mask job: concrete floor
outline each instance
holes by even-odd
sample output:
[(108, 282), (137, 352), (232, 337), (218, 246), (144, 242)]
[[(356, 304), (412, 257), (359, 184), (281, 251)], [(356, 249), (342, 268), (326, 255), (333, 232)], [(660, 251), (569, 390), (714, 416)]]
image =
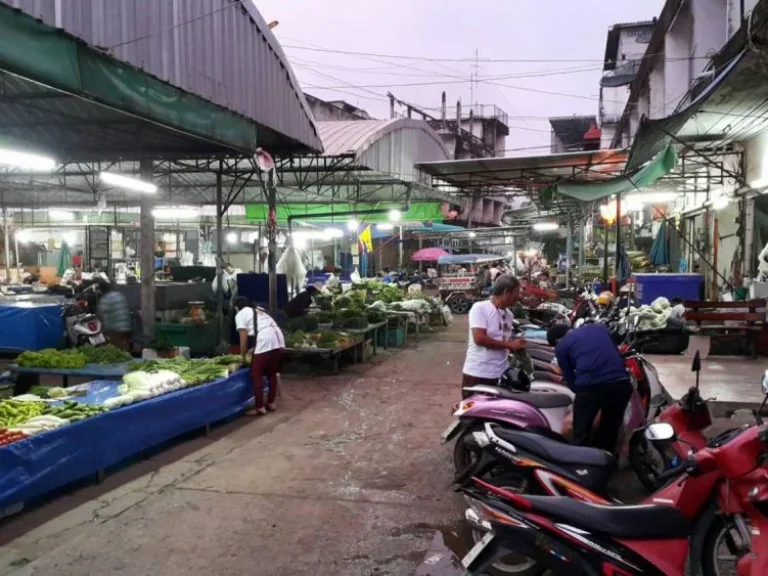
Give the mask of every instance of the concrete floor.
[[(452, 476), (451, 446), (440, 446), (439, 435), (448, 423), (450, 409), (459, 394), (460, 373), (466, 344), (466, 317), (459, 317), (452, 327), (396, 354), (382, 353), (373, 364), (351, 367), (336, 377), (285, 378), (279, 412), (260, 419), (241, 418), (215, 429), (209, 436), (190, 439), (107, 477), (103, 484), (80, 487), (0, 523), (0, 575), (73, 576), (100, 574), (176, 576), (229, 575), (287, 576), (303, 574), (338, 576), (454, 574), (421, 564), (429, 550), (445, 551), (444, 541), (460, 553), (466, 549), (460, 534), (461, 501), (449, 490)], [(682, 380), (686, 386), (691, 374), (670, 361), (655, 359), (665, 384)]]
[(460, 322), (449, 329), (374, 365), (353, 367), (340, 376), (298, 380), (285, 378), (279, 412), (260, 419), (241, 418), (215, 430), (210, 436), (192, 439), (108, 477), (102, 485), (83, 487), (0, 523), (0, 574), (73, 576), (86, 574), (157, 575), (239, 574), (278, 575), (306, 574), (343, 576), (412, 574), (422, 560), (437, 530), (451, 531), (461, 512), (449, 487), (452, 476), (451, 447), (440, 445), (439, 435), (449, 422), (450, 408), (458, 396), (459, 376), (465, 345), (466, 326)]

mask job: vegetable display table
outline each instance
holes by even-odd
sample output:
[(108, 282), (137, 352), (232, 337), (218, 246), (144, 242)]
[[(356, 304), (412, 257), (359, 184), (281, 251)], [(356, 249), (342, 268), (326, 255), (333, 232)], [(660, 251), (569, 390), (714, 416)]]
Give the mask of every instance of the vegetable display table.
[(390, 323), (386, 320), (381, 322), (370, 324), (366, 328), (358, 329), (346, 329), (345, 332), (356, 335), (362, 336), (363, 342), (372, 338), (372, 347), (373, 355), (377, 355), (377, 343), (379, 330), (383, 327), (385, 333), (384, 348), (387, 348), (388, 324)]
[(40, 375), (56, 376), (61, 377), (64, 387), (69, 386), (69, 378), (95, 378), (103, 380), (117, 378), (121, 378), (127, 371), (127, 363), (106, 365), (100, 364), (88, 364), (81, 368), (73, 369), (56, 369), (29, 367), (23, 367), (13, 364), (9, 367), (11, 373), (19, 375), (28, 375), (32, 377), (27, 381), (31, 385), (38, 385)]
[[(15, 507), (74, 481), (98, 474), (102, 475), (105, 469), (187, 432), (208, 427), (213, 423), (233, 416), (244, 410), (253, 397), (253, 387), (247, 370), (241, 370), (228, 377), (195, 387), (183, 389), (117, 409), (16, 442), (0, 448), (0, 517), (4, 508)], [(107, 399), (119, 395), (117, 391), (120, 382), (96, 381), (91, 384), (87, 395), (77, 399), (81, 403), (101, 404)]]
[(335, 375), (339, 373), (339, 361), (340, 355), (348, 350), (352, 350), (354, 357), (354, 363), (358, 363), (362, 357), (364, 341), (349, 342), (346, 346), (331, 349), (317, 348), (286, 348), (285, 353), (288, 359), (298, 359), (310, 357), (315, 357), (328, 359), (332, 362)]

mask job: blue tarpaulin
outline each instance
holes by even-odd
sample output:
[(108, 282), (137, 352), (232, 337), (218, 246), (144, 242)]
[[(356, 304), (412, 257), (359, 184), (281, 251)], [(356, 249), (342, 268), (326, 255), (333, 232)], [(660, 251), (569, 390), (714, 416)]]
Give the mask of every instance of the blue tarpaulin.
[(651, 248), (649, 258), (651, 263), (656, 266), (668, 265), (669, 263), (670, 246), (668, 225), (666, 220), (662, 220), (659, 230)]
[(0, 303), (0, 350), (18, 352), (28, 350), (39, 350), (47, 348), (55, 348), (63, 337), (64, 327), (62, 316), (62, 307), (58, 304), (34, 304), (25, 302), (11, 303)]
[[(234, 415), (242, 411), (253, 397), (253, 390), (248, 370), (242, 370), (227, 378), (196, 387), (181, 390), (125, 407), (5, 446), (0, 449), (0, 509), (37, 497), (76, 480), (85, 478), (180, 435)], [(99, 404), (116, 395), (119, 382), (96, 381), (91, 386), (87, 395), (77, 400), (84, 403)]]
[(458, 255), (449, 255), (441, 256), (438, 261), (438, 264), (444, 265), (453, 264), (472, 264), (485, 263), (497, 261), (502, 261), (507, 258), (504, 256), (492, 254), (460, 254)]

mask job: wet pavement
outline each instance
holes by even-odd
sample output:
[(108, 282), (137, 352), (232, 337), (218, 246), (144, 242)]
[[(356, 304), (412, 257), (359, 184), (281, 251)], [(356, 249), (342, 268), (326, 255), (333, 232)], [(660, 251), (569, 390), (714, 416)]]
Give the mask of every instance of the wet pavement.
[[(450, 409), (459, 394), (460, 372), (466, 344), (466, 317), (458, 317), (455, 325), (399, 352), (383, 352), (372, 364), (350, 367), (339, 376), (285, 377), (279, 411), (261, 419), (241, 418), (216, 428), (209, 436), (191, 438), (109, 476), (102, 485), (84, 485), (0, 523), (0, 576), (78, 576), (84, 574), (195, 576), (199, 574), (281, 576), (308, 574), (319, 576), (455, 576), (449, 557), (469, 550), (468, 533), (460, 521), (463, 511), (461, 499), (449, 489), (453, 473), (451, 446), (440, 446), (439, 435), (448, 423)], [(627, 469), (615, 479), (616, 495), (632, 503), (642, 497), (642, 489)]]

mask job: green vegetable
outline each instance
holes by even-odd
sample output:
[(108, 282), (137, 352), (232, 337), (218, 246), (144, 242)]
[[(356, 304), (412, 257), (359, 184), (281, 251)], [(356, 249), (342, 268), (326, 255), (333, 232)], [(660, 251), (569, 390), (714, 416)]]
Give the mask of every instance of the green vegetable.
[(131, 355), (124, 351), (110, 344), (97, 347), (86, 347), (78, 349), (78, 352), (85, 356), (88, 364), (116, 364), (126, 362), (132, 359)]
[(63, 350), (45, 349), (37, 352), (33, 351), (25, 351), (16, 358), (16, 363), (21, 367), (49, 368), (50, 369), (76, 369), (84, 367), (87, 362), (86, 356), (79, 351), (82, 349)]
[(296, 331), (311, 332), (317, 329), (318, 325), (318, 318), (314, 315), (308, 315), (288, 320), (286, 324), (286, 329), (289, 331)]
[(34, 402), (20, 401), (12, 399), (8, 399), (0, 401), (0, 428), (6, 428), (21, 425), (30, 419), (41, 415), (46, 406), (44, 402)]

